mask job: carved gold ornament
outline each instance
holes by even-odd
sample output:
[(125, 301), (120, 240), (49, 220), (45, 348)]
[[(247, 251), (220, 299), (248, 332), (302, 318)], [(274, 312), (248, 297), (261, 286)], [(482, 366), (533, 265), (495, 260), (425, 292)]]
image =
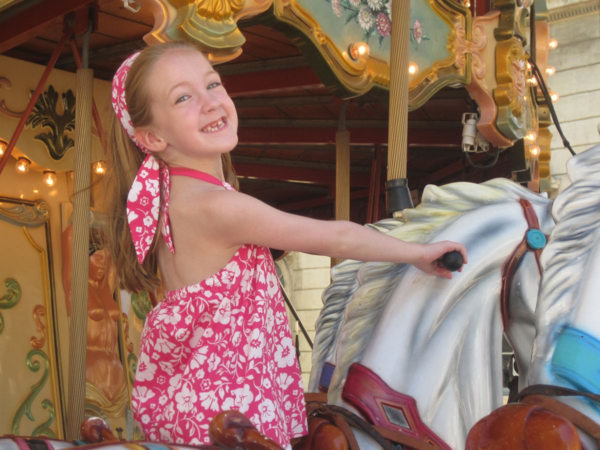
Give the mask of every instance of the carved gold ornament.
[(144, 4), (150, 7), (155, 17), (155, 28), (143, 38), (150, 46), (161, 42), (185, 40), (196, 44), (208, 57), (211, 62), (216, 63), (224, 62), (234, 59), (242, 53), (241, 47), (245, 42), (245, 38), (237, 26), (237, 21), (245, 16), (258, 14), (265, 11), (270, 7), (272, 0), (144, 0)]
[(521, 139), (525, 136), (527, 129), (531, 129), (532, 122), (537, 122), (537, 114), (534, 110), (535, 108), (531, 90), (527, 84), (527, 79), (531, 76), (527, 66), (528, 57), (520, 41), (515, 38), (498, 42), (496, 47), (497, 87), (493, 92), (494, 98), (498, 108), (497, 126), (508, 139), (514, 140)]

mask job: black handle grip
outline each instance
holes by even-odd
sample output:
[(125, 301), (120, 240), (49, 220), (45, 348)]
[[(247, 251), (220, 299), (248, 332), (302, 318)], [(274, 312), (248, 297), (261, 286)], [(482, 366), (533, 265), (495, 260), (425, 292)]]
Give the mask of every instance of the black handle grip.
[(442, 256), (441, 260), (443, 267), (452, 272), (458, 271), (462, 267), (464, 263), (463, 257), (461, 253), (457, 251), (453, 251), (446, 253)]

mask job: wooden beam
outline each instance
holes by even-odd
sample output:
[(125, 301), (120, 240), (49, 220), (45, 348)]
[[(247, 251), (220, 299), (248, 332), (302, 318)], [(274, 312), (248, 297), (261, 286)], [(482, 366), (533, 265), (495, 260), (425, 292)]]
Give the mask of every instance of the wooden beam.
[(267, 92), (272, 91), (289, 91), (303, 89), (315, 89), (324, 87), (321, 81), (311, 67), (300, 67), (296, 68), (287, 68), (271, 70), (267, 72), (256, 72), (223, 76), (222, 81), (229, 95), (233, 97), (237, 96)]
[[(278, 167), (289, 167), (320, 170), (328, 170), (335, 171), (337, 165), (333, 164), (301, 161), (284, 159), (240, 156), (232, 154), (232, 158), (234, 165), (238, 163), (243, 164), (260, 164), (265, 166)], [(370, 168), (361, 166), (351, 166), (350, 170), (355, 173), (370, 173)]]
[[(240, 145), (247, 146), (251, 144), (326, 144), (335, 145), (335, 135), (337, 126), (330, 128), (319, 128), (313, 127), (305, 128), (283, 127), (262, 128), (258, 127), (246, 127), (242, 125), (238, 130), (238, 134)], [(409, 143), (420, 143), (433, 147), (439, 145), (451, 144), (460, 145), (461, 139), (461, 128), (454, 129), (409, 129), (408, 138)], [(351, 129), (351, 145), (364, 145), (387, 144), (388, 132), (386, 128), (368, 128), (360, 127)]]
[[(435, 184), (439, 181), (452, 175), (460, 171), (469, 166), (469, 163), (464, 156), (462, 159), (446, 166), (424, 178), (419, 182), (419, 188), (423, 188), (429, 184)], [(485, 159), (488, 155), (484, 153), (471, 154), (471, 158), (474, 163), (478, 163)]]
[(222, 76), (233, 75), (256, 72), (262, 72), (268, 70), (283, 69), (287, 69), (299, 67), (305, 67), (309, 66), (308, 61), (302, 56), (296, 56), (292, 57), (280, 58), (242, 63), (232, 63), (216, 66), (215, 70)]
[[(268, 166), (257, 164), (235, 163), (235, 171), (238, 176), (272, 180), (279, 180), (283, 181), (311, 183), (325, 185), (335, 185), (335, 171), (325, 170), (309, 169), (298, 167), (272, 166)], [(351, 186), (364, 187), (369, 187), (369, 178), (368, 173), (351, 173)]]
[[(105, 47), (90, 51), (89, 58), (90, 63), (126, 56), (138, 50), (144, 49), (147, 45), (142, 39), (124, 43), (108, 47)], [(72, 65), (76, 65), (76, 58), (72, 55), (66, 55), (58, 59), (56, 67), (60, 69), (64, 69)]]
[[(320, 198), (302, 201), (276, 206), (276, 208), (282, 211), (289, 212), (312, 208), (332, 204), (335, 200), (335, 196), (332, 197)], [(369, 189), (363, 189), (365, 190), (355, 191), (350, 193), (350, 199), (353, 200), (357, 199), (366, 198), (369, 196)]]
[(0, 53), (3, 53), (36, 37), (44, 32), (46, 28), (58, 22), (62, 24), (63, 16), (70, 12), (93, 4), (96, 0), (42, 0), (34, 6), (20, 12), (10, 19), (1, 22), (0, 31)]

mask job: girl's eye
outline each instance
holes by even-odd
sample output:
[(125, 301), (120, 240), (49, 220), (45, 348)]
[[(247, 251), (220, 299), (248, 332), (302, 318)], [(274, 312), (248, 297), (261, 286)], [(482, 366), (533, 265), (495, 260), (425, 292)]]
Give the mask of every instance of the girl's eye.
[(207, 89), (213, 89), (222, 85), (222, 83), (218, 82), (213, 82), (208, 85)]
[(177, 104), (186, 100), (191, 97), (188, 95), (183, 95), (176, 100), (176, 104)]

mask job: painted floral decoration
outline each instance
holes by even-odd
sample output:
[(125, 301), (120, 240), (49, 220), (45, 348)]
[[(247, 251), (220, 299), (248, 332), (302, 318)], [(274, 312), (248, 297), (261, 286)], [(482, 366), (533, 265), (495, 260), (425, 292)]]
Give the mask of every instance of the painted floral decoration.
[(325, 0), (333, 6), (331, 7), (336, 17), (345, 19), (345, 25), (353, 21), (359, 24), (364, 31), (364, 36), (363, 41), (368, 43), (370, 38), (377, 37), (380, 47), (384, 40), (390, 37), (391, 33), (391, 16), (392, 0)]
[(419, 44), (421, 44), (423, 40), (430, 40), (429, 36), (425, 35), (423, 32), (423, 26), (420, 20), (415, 19), (411, 28), (410, 39), (411, 43), (413, 44), (415, 48), (418, 48)]

